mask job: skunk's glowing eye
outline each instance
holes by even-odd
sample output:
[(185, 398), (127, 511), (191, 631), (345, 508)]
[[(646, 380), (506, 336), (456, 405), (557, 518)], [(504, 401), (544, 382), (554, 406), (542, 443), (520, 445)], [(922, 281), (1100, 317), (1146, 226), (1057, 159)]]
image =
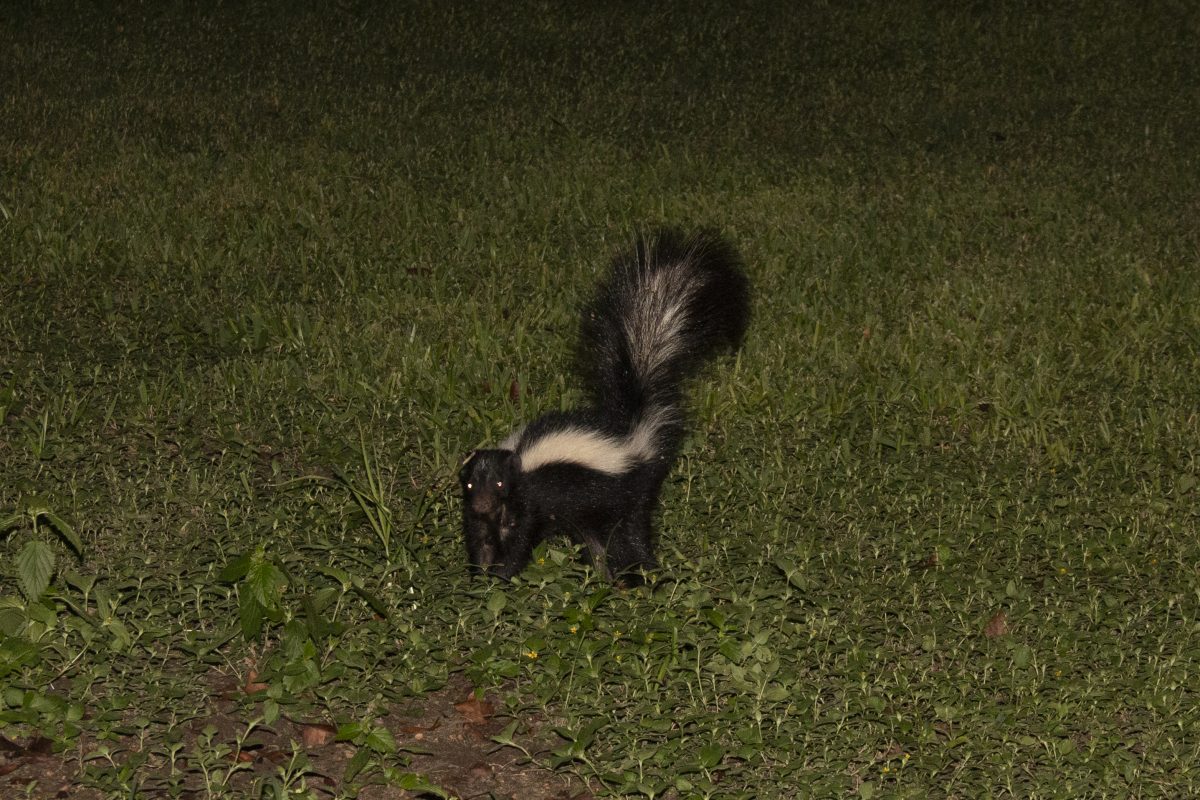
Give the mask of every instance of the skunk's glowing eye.
[(503, 483), (502, 481), (498, 481), (496, 484), (497, 488), (501, 488), (503, 487)]
[(466, 487), (468, 490), (473, 489), (473, 485), (472, 483), (468, 483), (467, 482)]

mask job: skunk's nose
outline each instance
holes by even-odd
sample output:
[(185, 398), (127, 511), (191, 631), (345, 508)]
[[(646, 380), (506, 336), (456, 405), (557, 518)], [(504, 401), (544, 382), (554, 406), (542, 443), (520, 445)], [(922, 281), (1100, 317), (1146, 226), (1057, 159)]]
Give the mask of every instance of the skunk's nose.
[(481, 492), (474, 495), (471, 499), (470, 506), (472, 511), (477, 514), (488, 516), (494, 516), (498, 504), (496, 494), (489, 492)]

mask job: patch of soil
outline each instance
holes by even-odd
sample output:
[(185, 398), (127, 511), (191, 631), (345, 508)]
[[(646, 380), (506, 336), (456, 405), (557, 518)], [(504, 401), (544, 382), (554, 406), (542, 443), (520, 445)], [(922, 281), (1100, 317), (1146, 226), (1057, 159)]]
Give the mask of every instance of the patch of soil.
[[(499, 704), (490, 696), (478, 701), (466, 679), (456, 678), (444, 689), (420, 699), (420, 705), (409, 714), (392, 713), (382, 721), (401, 745), (414, 745), (429, 752), (411, 755), (410, 768), (459, 798), (493, 798), (503, 800), (591, 800), (593, 796), (582, 782), (569, 775), (556, 773), (529, 764), (525, 754), (513, 748), (499, 745), (491, 739), (513, 720), (494, 714)], [(522, 727), (528, 731), (514, 738), (534, 755), (546, 752), (554, 746), (554, 734), (544, 731), (541, 720), (525, 719)], [(359, 794), (363, 800), (390, 800), (408, 795), (381, 787), (373, 787)]]
[(51, 741), (40, 736), (26, 741), (15, 741), (0, 735), (0, 797), (29, 797), (38, 799), (102, 800), (102, 794), (78, 786), (78, 764), (70, 761), (61, 754), (51, 753)]
[[(593, 800), (586, 784), (569, 775), (556, 773), (532, 765), (520, 750), (499, 745), (491, 739), (512, 721), (498, 714), (495, 697), (476, 698), (468, 681), (456, 675), (444, 689), (413, 700), (407, 707), (394, 709), (376, 721), (393, 735), (402, 753), (395, 757), (395, 766), (403, 771), (418, 773), (456, 798), (486, 800)], [(191, 746), (206, 727), (217, 731), (211, 743), (229, 747), (229, 758), (250, 767), (236, 779), (247, 788), (252, 775), (272, 776), (292, 759), (293, 742), (304, 749), (310, 768), (306, 782), (319, 795), (333, 796), (356, 750), (351, 744), (333, 742), (333, 726), (280, 719), (273, 726), (256, 728), (237, 752), (237, 736), (247, 728), (244, 709), (231, 700), (228, 686), (225, 692), (214, 691), (212, 713), (192, 721), (184, 744)], [(80, 785), (79, 753), (90, 748), (83, 744), (68, 754), (52, 754), (49, 739), (18, 742), (0, 736), (0, 797), (28, 797), (37, 800), (102, 800), (104, 793)], [(539, 719), (525, 719), (515, 740), (534, 755), (548, 751), (556, 740)], [(139, 769), (143, 797), (167, 796), (165, 790), (155, 791), (171, 768), (163, 759), (151, 759)], [(363, 800), (404, 800), (425, 796), (392, 786), (366, 786), (357, 795)]]

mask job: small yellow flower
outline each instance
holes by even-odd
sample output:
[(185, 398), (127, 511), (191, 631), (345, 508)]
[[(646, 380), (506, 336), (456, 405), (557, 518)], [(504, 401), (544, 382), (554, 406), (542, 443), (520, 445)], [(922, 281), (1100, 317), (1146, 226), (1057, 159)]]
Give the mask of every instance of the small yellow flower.
[(525, 654), (528, 658), (532, 660), (536, 660), (539, 656), (538, 652), (534, 650), (528, 650)]
[(1066, 567), (1060, 567), (1059, 569), (1059, 573), (1065, 575), (1068, 571)]
[(574, 634), (578, 632), (578, 626), (576, 625), (572, 625), (569, 629), (570, 633)]
[(545, 564), (545, 559), (540, 557), (537, 561), (538, 565), (541, 566)]

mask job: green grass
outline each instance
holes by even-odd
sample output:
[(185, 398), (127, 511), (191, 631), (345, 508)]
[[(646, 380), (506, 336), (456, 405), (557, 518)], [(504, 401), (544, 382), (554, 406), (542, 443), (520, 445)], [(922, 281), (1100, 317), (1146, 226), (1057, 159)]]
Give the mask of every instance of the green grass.
[[(584, 777), (601, 797), (1179, 797), (1200, 793), (1200, 403), (1199, 65), (1193, 54), (1200, 16), (1190, 3), (1000, 4), (737, 4), (736, 9), (409, 4), (397, 11), (352, 3), (289, 11), (25, 2), (0, 14), (0, 119), (0, 521), (15, 514), (0, 547), (0, 735), (15, 741), (42, 734), (100, 790), (113, 796), (266, 796), (277, 787), (351, 795), (366, 781), (403, 785), (406, 760), (375, 720), (463, 672), (479, 689), (500, 689), (520, 733), (535, 711), (560, 732), (558, 750), (537, 762)], [(616, 592), (583, 570), (561, 541), (512, 586), (467, 578), (453, 476), (462, 454), (578, 397), (567, 371), (579, 307), (609, 256), (640, 226), (663, 223), (721, 227), (744, 249), (756, 289), (755, 319), (746, 349), (693, 387), (695, 433), (664, 494), (659, 581), (652, 589)], [(210, 713), (220, 678), (253, 672), (270, 688), (238, 701), (246, 729), (278, 717), (340, 724), (362, 771), (319, 788), (301, 761), (232, 788), (227, 753), (237, 742), (187, 733)], [(998, 611), (1007, 629), (984, 633)]]

